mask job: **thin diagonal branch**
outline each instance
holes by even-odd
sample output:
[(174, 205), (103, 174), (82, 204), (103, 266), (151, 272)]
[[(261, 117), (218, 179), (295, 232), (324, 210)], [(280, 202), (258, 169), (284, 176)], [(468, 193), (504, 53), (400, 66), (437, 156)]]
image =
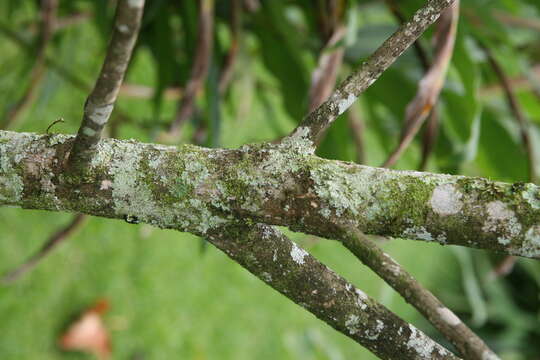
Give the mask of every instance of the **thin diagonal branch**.
[(427, 72), (420, 82), (418, 91), (416, 96), (408, 105), (406, 111), (406, 117), (399, 143), (382, 166), (387, 167), (393, 166), (398, 159), (412, 141), (422, 125), (431, 112), (437, 101), (441, 90), (444, 84), (449, 63), (452, 56), (457, 28), (457, 22), (459, 14), (459, 0), (457, 0), (452, 6), (444, 11), (437, 23), (437, 31), (434, 36), (436, 47), (434, 61)]
[(136, 40), (139, 32), (144, 5), (144, 0), (120, 0), (118, 4), (113, 32), (102, 68), (95, 85), (92, 91), (85, 102), (83, 119), (68, 160), (68, 169), (74, 173), (82, 173), (95, 153), (95, 147), (107, 122), (114, 107), (118, 93), (127, 69)]
[(427, 121), (424, 132), (422, 142), (422, 153), (420, 162), (418, 166), (418, 171), (425, 171), (427, 167), (428, 161), (435, 147), (439, 129), (439, 111), (436, 106), (434, 106)]
[(361, 65), (359, 69), (342, 82), (330, 98), (307, 116), (290, 136), (301, 136), (316, 144), (328, 126), (340, 115), (345, 112), (361, 93), (367, 89), (406, 49), (414, 43), (417, 39), (429, 26), (435, 22), (443, 11), (455, 1), (453, 0), (428, 0), (425, 6), (418, 10), (412, 18), (404, 24), (391, 36)]
[(518, 100), (511, 82), (509, 78), (502, 67), (495, 58), (490, 49), (483, 45), (481, 45), (487, 57), (489, 63), (500, 82), (502, 86), (509, 108), (518, 124), (525, 152), (526, 152), (528, 161), (528, 179), (530, 182), (537, 183), (539, 174), (538, 169), (538, 164), (533, 146), (529, 129), (530, 125)]
[(313, 111), (325, 101), (326, 101), (333, 91), (338, 73), (342, 63), (344, 52), (343, 46), (335, 46), (341, 41), (345, 34), (345, 27), (339, 26), (332, 35), (323, 49), (319, 58), (317, 68), (313, 71), (312, 78), (312, 82), (309, 95), (309, 112)]
[[(528, 163), (528, 182), (537, 183), (539, 174), (538, 169), (538, 165), (530, 133), (530, 125), (518, 100), (511, 81), (501, 66), (495, 58), (490, 49), (482, 45), (483, 49), (488, 61), (500, 82), (506, 98), (509, 108), (518, 124), (524, 149), (527, 155)], [(494, 270), (494, 275), (508, 275), (512, 270), (518, 258), (514, 256), (507, 256)]]
[(364, 234), (353, 228), (345, 228), (342, 239), (343, 245), (349, 249), (358, 259), (375, 272), (431, 322), (459, 351), (465, 359), (478, 360), (490, 359), (494, 360), (498, 358), (477, 335), (450, 310), (435, 297), (430, 291), (425, 288), (393, 259), (385, 253)]
[(46, 55), (47, 49), (54, 32), (56, 21), (56, 14), (58, 6), (58, 0), (41, 0), (41, 16), (39, 38), (37, 52), (35, 56), (34, 64), (30, 74), (30, 81), (23, 96), (17, 102), (8, 112), (3, 123), (1, 124), (0, 128), (4, 129), (8, 129), (14, 126), (22, 112), (32, 104), (36, 96), (38, 87), (41, 83), (45, 73), (46, 67)]
[(177, 137), (180, 135), (182, 125), (190, 118), (193, 113), (195, 100), (199, 92), (202, 88), (207, 77), (213, 51), (214, 21), (214, 0), (200, 0), (197, 47), (190, 78), (186, 86), (174, 119), (170, 127), (168, 136)]
[(207, 240), (223, 251), (230, 257), (267, 284), (307, 310), (338, 331), (362, 345), (382, 359), (457, 359), (457, 357), (428, 337), (412, 325), (408, 324), (314, 258), (307, 252), (274, 228), (263, 224), (249, 225), (242, 223), (228, 223), (213, 231), (207, 236)]
[(21, 278), (25, 274), (35, 268), (39, 263), (42, 260), (53, 250), (75, 232), (83, 226), (88, 217), (87, 215), (81, 214), (77, 214), (70, 223), (57, 231), (50, 237), (47, 240), (38, 251), (21, 264), (14, 269), (6, 273), (2, 278), (2, 283), (12, 283)]
[(242, 28), (241, 29), (242, 11), (242, 7), (241, 0), (232, 0), (230, 6), (231, 9), (230, 20), (231, 44), (226, 57), (225, 63), (221, 72), (218, 86), (220, 94), (224, 94), (229, 86), (234, 70), (240, 46), (240, 40)]
[(365, 126), (364, 122), (357, 108), (352, 105), (348, 113), (348, 122), (351, 133), (355, 146), (356, 157), (355, 161), (359, 164), (365, 164), (366, 162), (365, 142), (364, 140)]

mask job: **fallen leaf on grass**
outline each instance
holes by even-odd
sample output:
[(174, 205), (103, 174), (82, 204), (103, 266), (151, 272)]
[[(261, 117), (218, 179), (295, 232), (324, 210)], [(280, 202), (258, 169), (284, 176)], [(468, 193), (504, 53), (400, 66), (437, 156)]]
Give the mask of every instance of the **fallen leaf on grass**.
[(108, 359), (111, 353), (111, 349), (109, 335), (102, 319), (102, 314), (107, 311), (109, 305), (106, 300), (99, 300), (94, 306), (86, 310), (68, 329), (59, 339), (59, 345), (61, 349), (69, 351), (78, 351), (87, 352), (93, 354), (100, 359)]

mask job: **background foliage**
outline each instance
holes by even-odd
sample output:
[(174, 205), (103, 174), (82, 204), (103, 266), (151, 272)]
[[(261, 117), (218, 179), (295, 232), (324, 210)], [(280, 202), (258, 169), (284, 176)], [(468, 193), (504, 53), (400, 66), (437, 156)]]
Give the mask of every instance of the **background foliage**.
[[(0, 358), (11, 359), (52, 359), (87, 358), (82, 354), (64, 354), (56, 348), (56, 338), (79, 311), (101, 297), (108, 298), (112, 307), (106, 318), (112, 333), (115, 359), (324, 359), (371, 358), (367, 351), (331, 329), (257, 280), (221, 253), (189, 235), (94, 218), (32, 272), (12, 285), (0, 285)], [(527, 158), (516, 121), (481, 44), (488, 47), (514, 85), (520, 106), (529, 122), (533, 142), (540, 143), (540, 3), (535, 0), (470, 0), (462, 2), (456, 47), (438, 107), (441, 123), (435, 152), (428, 162), (428, 171), (479, 176), (509, 182), (528, 181)], [(322, 1), (261, 1), (259, 10), (242, 12), (239, 50), (228, 89), (220, 94), (218, 84), (233, 37), (231, 30), (232, 1), (216, 1), (213, 55), (204, 87), (197, 97), (195, 112), (184, 129), (182, 141), (213, 147), (236, 147), (245, 143), (271, 140), (287, 134), (307, 111), (311, 77), (325, 42)], [(508, 276), (496, 278), (491, 273), (503, 257), (483, 252), (394, 239), (382, 246), (476, 330), (505, 359), (535, 359), (540, 353), (532, 345), (540, 342), (540, 263), (521, 259)], [(170, 97), (170, 88), (183, 88), (188, 80), (197, 44), (197, 1), (148, 0), (140, 39), (125, 82), (154, 89), (154, 94), (133, 97), (123, 92), (118, 102), (110, 132), (113, 136), (151, 142), (167, 128), (175, 114), (178, 100)], [(83, 103), (101, 65), (114, 13), (113, 1), (60, 1), (58, 19), (67, 19), (79, 13), (83, 19), (57, 30), (47, 50), (48, 64), (34, 101), (20, 115), (13, 130), (42, 132), (60, 116), (67, 121), (54, 126), (52, 132), (75, 133), (81, 120)], [(379, 166), (398, 143), (406, 105), (414, 97), (423, 69), (413, 48), (405, 53), (361, 98), (355, 108), (363, 124), (365, 164)], [(7, 0), (0, 2), (0, 71), (0, 113), (7, 114), (27, 90), (38, 44), (39, 2)], [(348, 31), (342, 43), (346, 50), (339, 78), (346, 76), (396, 28), (397, 21), (384, 1), (359, 1), (340, 2), (340, 15)], [(40, 246), (47, 236), (70, 221), (70, 215), (0, 208), (0, 271), (10, 270)], [(442, 340), (408, 305), (335, 243), (292, 234), (317, 257), (409, 321), (419, 325), (437, 339)], [(356, 162), (358, 147), (345, 114), (329, 131), (319, 151), (319, 156)], [(396, 169), (417, 169), (421, 160), (422, 138), (420, 134), (397, 163)], [(401, 14), (408, 16), (423, 4), (420, 0), (398, 1)], [(430, 55), (431, 30), (419, 40)]]

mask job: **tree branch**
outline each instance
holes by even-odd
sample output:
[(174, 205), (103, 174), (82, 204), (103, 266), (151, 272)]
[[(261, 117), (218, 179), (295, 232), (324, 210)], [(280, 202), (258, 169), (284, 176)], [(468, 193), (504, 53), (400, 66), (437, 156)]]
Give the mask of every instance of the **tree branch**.
[(8, 272), (1, 277), (1, 282), (6, 283), (11, 283), (15, 281), (38, 265), (40, 261), (65, 240), (69, 238), (69, 236), (79, 229), (84, 224), (88, 217), (82, 214), (77, 214), (70, 222), (68, 225), (63, 227), (50, 236), (40, 249), (21, 264), (14, 269)]
[(408, 324), (321, 263), (277, 230), (262, 224), (251, 225), (231, 222), (223, 225), (209, 232), (207, 239), (230, 257), (266, 283), (340, 332), (367, 348), (382, 359), (458, 359), (454, 355), (435, 342), (413, 326)]
[(425, 6), (416, 12), (412, 19), (405, 23), (390, 37), (351, 75), (339, 85), (330, 98), (307, 116), (290, 136), (300, 135), (315, 144), (330, 124), (340, 115), (345, 112), (361, 93), (377, 80), (380, 75), (433, 23), (438, 19), (443, 10), (452, 4), (455, 0), (428, 0)]
[(68, 169), (74, 174), (83, 174), (90, 161), (95, 154), (96, 146), (113, 109), (122, 82), (126, 72), (139, 31), (144, 5), (144, 0), (120, 0), (118, 4), (113, 32), (107, 51), (106, 57), (95, 85), (84, 105), (84, 115), (75, 141), (68, 160)]
[(434, 59), (428, 70), (420, 82), (416, 96), (408, 105), (406, 111), (406, 118), (403, 127), (399, 143), (381, 167), (392, 167), (412, 141), (427, 117), (429, 116), (437, 102), (446, 78), (447, 71), (453, 52), (457, 27), (457, 22), (459, 15), (459, 0), (456, 0), (453, 4), (443, 12), (437, 23), (437, 28), (434, 36), (435, 44), (435, 54)]
[(499, 359), (496, 355), (491, 351), (481, 339), (449, 309), (436, 298), (430, 291), (425, 288), (393, 259), (362, 233), (355, 229), (350, 229), (346, 227), (342, 238), (344, 246), (346, 247), (367, 266), (374, 271), (387, 283), (400, 294), (432, 323), (459, 351), (464, 358), (472, 360)]
[(13, 205), (28, 208), (76, 212), (111, 218), (136, 217), (140, 220), (160, 227), (180, 229), (202, 235), (222, 221), (223, 216), (248, 218), (269, 224), (288, 226), (294, 230), (334, 239), (340, 233), (334, 224), (344, 221), (368, 234), (406, 238), (494, 250), (509, 254), (540, 259), (540, 188), (534, 184), (493, 182), (486, 179), (375, 168), (337, 161), (322, 159), (310, 154), (311, 144), (301, 137), (289, 138), (286, 143), (246, 145), (239, 149), (207, 149), (186, 145), (178, 148), (109, 139), (97, 143), (97, 155), (89, 165), (87, 174), (76, 183), (67, 181), (62, 165), (74, 137), (59, 134), (41, 135), (0, 131), (0, 205)]

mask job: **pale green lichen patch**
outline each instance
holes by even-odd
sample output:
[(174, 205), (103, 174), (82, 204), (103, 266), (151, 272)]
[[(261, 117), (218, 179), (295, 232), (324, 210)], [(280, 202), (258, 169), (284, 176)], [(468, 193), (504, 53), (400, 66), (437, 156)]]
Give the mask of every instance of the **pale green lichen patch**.
[(382, 321), (378, 319), (377, 318), (375, 327), (365, 330), (365, 334), (364, 335), (366, 339), (371, 340), (377, 340), (379, 336), (385, 328), (384, 325), (383, 321)]
[(308, 255), (308, 253), (303, 249), (297, 246), (297, 244), (293, 242), (290, 254), (293, 260), (294, 261), (300, 265), (304, 265), (304, 257)]
[(0, 143), (0, 202), (8, 204), (15, 204), (21, 200), (24, 188), (23, 180), (13, 165), (13, 161), (10, 157), (9, 145), (5, 143)]
[(421, 359), (431, 359), (433, 351), (437, 350), (441, 356), (449, 353), (441, 347), (436, 347), (436, 343), (430, 339), (424, 334), (415, 327), (409, 324), (410, 336), (406, 344), (410, 349), (414, 351), (419, 355)]
[(535, 225), (528, 229), (525, 234), (525, 238), (520, 248), (513, 250), (518, 255), (534, 258), (540, 257), (540, 225)]
[(504, 203), (500, 201), (493, 201), (486, 204), (486, 217), (482, 229), (484, 232), (497, 234), (498, 238), (498, 242), (503, 245), (508, 244), (510, 239), (518, 237), (521, 233), (522, 227), (517, 218), (514, 211), (513, 211)]
[(461, 209), (463, 205), (462, 200), (462, 193), (458, 190), (454, 184), (443, 184), (436, 187), (433, 191), (432, 196), (430, 200), (430, 205), (434, 212), (442, 216), (445, 216), (457, 214)]
[(293, 134), (284, 138), (282, 142), (278, 146), (287, 150), (292, 150), (298, 154), (309, 155), (313, 154), (314, 150), (314, 145), (310, 138), (310, 132), (311, 130), (307, 127), (298, 127)]
[(406, 238), (411, 238), (418, 239), (426, 241), (433, 241), (434, 239), (431, 233), (430, 233), (422, 226), (413, 226), (415, 227), (408, 228), (403, 232), (402, 236)]
[(360, 320), (359, 316), (354, 314), (350, 314), (347, 318), (345, 322), (345, 326), (347, 329), (350, 335), (353, 335), (359, 332), (361, 328)]
[(521, 194), (523, 198), (532, 208), (536, 210), (540, 209), (540, 191), (538, 186), (531, 184), (526, 184), (524, 189)]

